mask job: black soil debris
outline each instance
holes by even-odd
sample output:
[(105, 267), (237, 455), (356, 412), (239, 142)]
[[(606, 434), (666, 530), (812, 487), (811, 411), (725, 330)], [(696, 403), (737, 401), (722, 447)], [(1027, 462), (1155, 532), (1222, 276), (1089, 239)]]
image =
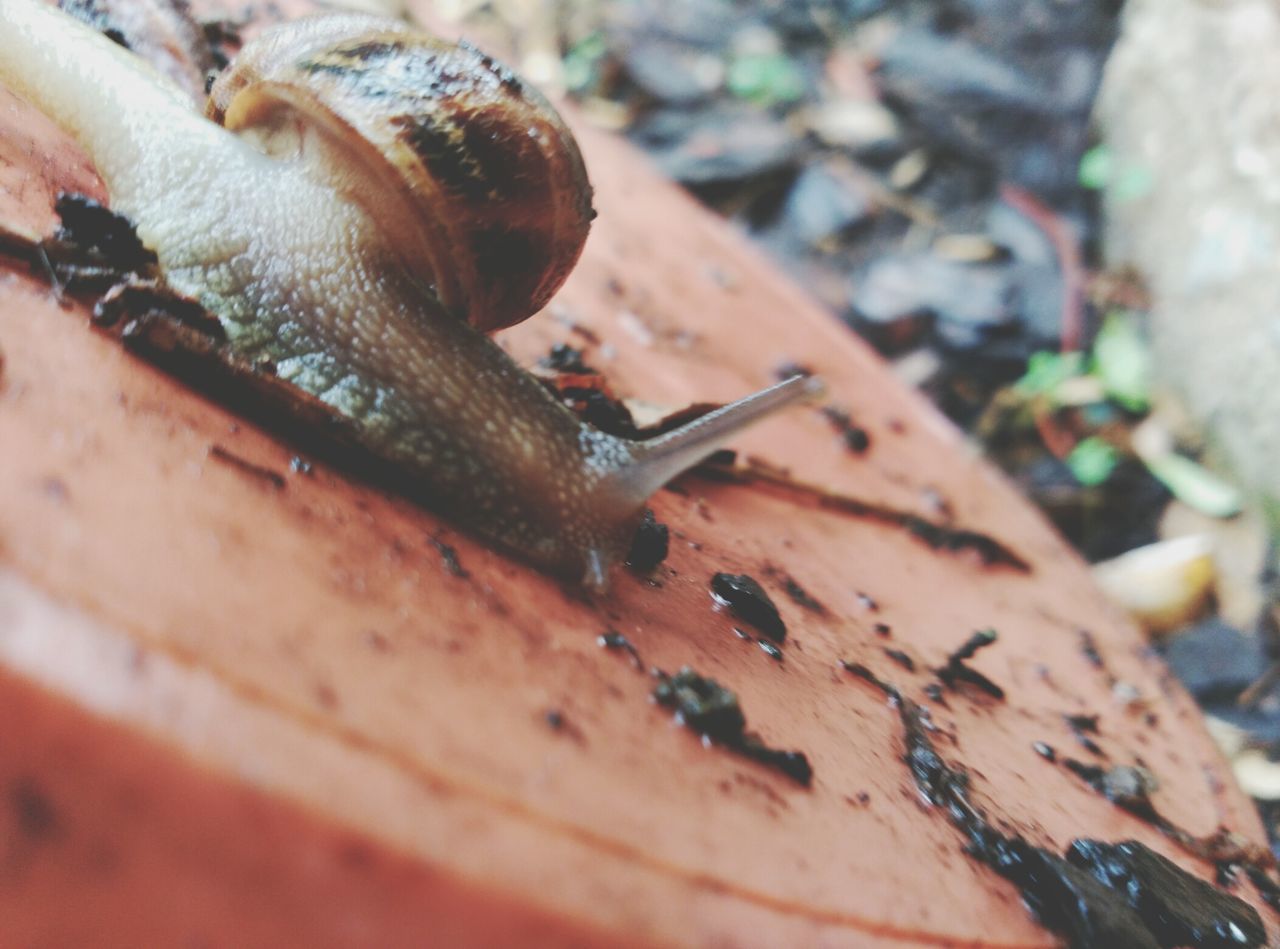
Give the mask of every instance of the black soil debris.
[(1075, 714), (1077, 715), (1065, 715), (1064, 719), (1070, 728), (1077, 742), (1086, 750), (1099, 757), (1106, 757), (1106, 753), (1090, 735), (1096, 736), (1100, 734), (1098, 715)]
[[(1063, 759), (1062, 765), (1116, 806), (1148, 823), (1187, 854), (1216, 866), (1220, 881), (1234, 879), (1242, 869), (1267, 903), (1280, 912), (1280, 888), (1271, 872), (1276, 869), (1276, 858), (1269, 849), (1255, 845), (1222, 826), (1209, 835), (1195, 836), (1160, 813), (1150, 797), (1158, 789), (1158, 781), (1150, 771), (1139, 765), (1124, 765), (1106, 768), (1085, 764), (1072, 759)], [(1250, 945), (1254, 943), (1236, 942), (1222, 945)], [(1206, 941), (1205, 945), (1220, 944)]]
[(883, 650), (886, 656), (895, 662), (904, 669), (909, 672), (914, 672), (916, 667), (913, 658), (902, 650), (885, 647)]
[(564, 343), (558, 343), (553, 345), (547, 355), (538, 361), (538, 365), (542, 368), (559, 373), (586, 374), (594, 373), (597, 371), (586, 364), (583, 351)]
[(153, 273), (157, 265), (156, 255), (143, 245), (130, 221), (90, 197), (74, 193), (61, 193), (54, 205), (61, 221), (54, 236), (41, 245), (58, 282), (72, 289), (104, 289), (128, 275)]
[(619, 632), (613, 630), (609, 630), (597, 637), (597, 643), (603, 648), (613, 651), (620, 651), (626, 653), (629, 657), (635, 669), (643, 669), (643, 662), (637, 649), (626, 636)]
[(1063, 766), (1078, 776), (1109, 801), (1119, 807), (1150, 822), (1162, 823), (1149, 797), (1159, 788), (1159, 782), (1148, 769), (1135, 765), (1119, 765), (1107, 768), (1084, 764), (1074, 759), (1063, 759)]
[(998, 700), (1003, 700), (1005, 696), (1004, 690), (986, 676), (966, 665), (966, 661), (980, 650), (997, 642), (998, 634), (993, 628), (975, 632), (970, 638), (948, 657), (947, 663), (935, 671), (939, 680), (953, 690), (957, 688), (957, 683), (968, 683)]
[(820, 410), (823, 417), (827, 419), (834, 431), (839, 435), (844, 446), (850, 453), (857, 455), (864, 454), (871, 446), (871, 437), (864, 428), (854, 423), (850, 415), (846, 410), (829, 404)]
[(880, 690), (888, 698), (896, 703), (901, 701), (901, 696), (897, 688), (878, 677), (869, 667), (862, 663), (845, 660), (841, 660), (840, 664), (843, 669), (853, 675), (871, 684)]
[(116, 283), (95, 302), (91, 319), (94, 325), (104, 328), (113, 328), (123, 323), (122, 337), (127, 346), (138, 329), (139, 320), (143, 322), (160, 320), (196, 333), (210, 341), (218, 343), (225, 341), (226, 335), (221, 323), (199, 303), (175, 292), (159, 281), (143, 278), (128, 277)]
[(1234, 947), (1263, 944), (1267, 935), (1256, 910), (1242, 901), (1183, 871), (1173, 862), (1133, 840), (1113, 844), (1084, 839), (1074, 841), (1067, 850), (1066, 859), (1072, 865), (1084, 870), (1112, 890), (1125, 894), (1130, 906), (1140, 914), (1161, 946)]
[(442, 541), (437, 536), (430, 536), (428, 540), (440, 556), (443, 566), (450, 575), (460, 579), (468, 579), (470, 574), (461, 563), (456, 548)]
[(1118, 765), (1106, 768), (1064, 757), (1062, 765), (1113, 804), (1149, 824), (1191, 856), (1213, 863), (1221, 869), (1236, 866), (1264, 872), (1275, 868), (1275, 857), (1267, 850), (1252, 844), (1223, 828), (1205, 836), (1193, 835), (1160, 813), (1151, 797), (1160, 786), (1154, 773), (1140, 765)]
[(805, 788), (812, 786), (813, 768), (803, 752), (776, 749), (766, 746), (755, 734), (745, 733), (740, 744), (730, 747), (736, 753), (765, 766), (778, 771)]
[(254, 463), (235, 454), (221, 445), (214, 444), (209, 450), (209, 457), (238, 470), (261, 481), (276, 490), (282, 490), (286, 485), (286, 479), (276, 471)]
[(673, 709), (680, 723), (714, 742), (731, 743), (740, 740), (746, 725), (746, 719), (735, 694), (712, 679), (701, 676), (689, 667), (683, 667), (675, 676), (663, 675), (653, 691), (653, 697), (661, 705)]
[(648, 574), (668, 557), (670, 533), (668, 527), (657, 520), (652, 510), (646, 508), (625, 560), (626, 565), (637, 573)]
[(726, 608), (736, 617), (753, 626), (766, 636), (779, 644), (785, 641), (787, 630), (775, 604), (756, 580), (745, 574), (716, 573), (712, 578), (710, 585), (712, 596), (716, 603)]
[(585, 363), (582, 352), (565, 344), (557, 344), (534, 367), (535, 373), (550, 391), (584, 421), (609, 434), (630, 439), (640, 438), (641, 434), (628, 408), (612, 390), (605, 376)]
[(1260, 918), (1248, 904), (1207, 884), (1134, 841), (1112, 844), (1089, 840), (1075, 840), (1062, 857), (1019, 836), (1004, 833), (971, 798), (971, 779), (965, 768), (948, 762), (937, 750), (930, 736), (934, 729), (925, 709), (902, 697), (898, 689), (857, 663), (845, 663), (844, 668), (878, 688), (898, 710), (903, 729), (905, 762), (923, 799), (942, 810), (966, 839), (965, 852), (1018, 887), (1026, 904), (1043, 925), (1061, 935), (1072, 949), (1173, 949), (1177, 947), (1256, 947), (1264, 944), (1265, 934)]
[(570, 739), (579, 744), (586, 744), (586, 738), (583, 732), (575, 723), (562, 709), (553, 707), (545, 710), (542, 716), (544, 722), (552, 732)]
[(1100, 653), (1095, 636), (1089, 630), (1078, 630), (1079, 645), (1081, 654), (1090, 665), (1101, 671), (1106, 671), (1106, 665)]
[[(609, 434), (633, 440), (644, 440), (661, 436), (722, 406), (709, 403), (697, 403), (678, 409), (642, 426), (638, 424), (625, 403), (612, 389), (605, 375), (587, 363), (583, 351), (564, 343), (554, 345), (533, 367), (535, 373), (546, 387), (584, 421)], [(735, 456), (730, 451), (727, 465), (733, 465)]]
[(769, 747), (756, 734), (746, 731), (746, 719), (736, 694), (712, 679), (702, 676), (687, 666), (674, 675), (659, 673), (659, 680), (652, 693), (654, 700), (673, 711), (677, 720), (709, 742), (779, 771), (805, 788), (811, 785), (814, 770), (802, 752), (780, 750)]
[(560, 390), (561, 395), (585, 422), (607, 433), (626, 438), (635, 438), (639, 434), (630, 412), (623, 403), (603, 389), (586, 386), (570, 386)]
[(1245, 864), (1244, 868), (1250, 880), (1254, 885), (1263, 899), (1275, 912), (1280, 913), (1280, 886), (1266, 871), (1263, 867), (1255, 864)]

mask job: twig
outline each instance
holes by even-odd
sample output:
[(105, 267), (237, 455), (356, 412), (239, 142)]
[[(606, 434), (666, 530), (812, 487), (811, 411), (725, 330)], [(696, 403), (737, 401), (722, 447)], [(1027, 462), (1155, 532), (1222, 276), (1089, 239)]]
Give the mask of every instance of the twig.
[(1078, 242), (1061, 217), (1038, 198), (1026, 190), (1016, 185), (1005, 183), (1000, 186), (1001, 199), (1029, 219), (1044, 232), (1053, 247), (1058, 259), (1063, 288), (1061, 316), (1061, 351), (1067, 353), (1079, 350), (1083, 334), (1083, 298), (1085, 275)]

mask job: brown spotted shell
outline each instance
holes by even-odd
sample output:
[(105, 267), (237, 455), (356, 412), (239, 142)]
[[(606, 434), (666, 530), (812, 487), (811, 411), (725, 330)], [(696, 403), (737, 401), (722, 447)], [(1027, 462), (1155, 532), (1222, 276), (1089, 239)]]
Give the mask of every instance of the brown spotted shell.
[(206, 113), (232, 131), (256, 137), (267, 152), (303, 159), (371, 213), (412, 274), (432, 287), (446, 308), (485, 332), (526, 319), (547, 303), (577, 261), (594, 214), (584, 165), (572, 135), (549, 103), (506, 68), (472, 46), (447, 42), (394, 20), (355, 14), (333, 14), (306, 19), (265, 33), (248, 43), (211, 90)]

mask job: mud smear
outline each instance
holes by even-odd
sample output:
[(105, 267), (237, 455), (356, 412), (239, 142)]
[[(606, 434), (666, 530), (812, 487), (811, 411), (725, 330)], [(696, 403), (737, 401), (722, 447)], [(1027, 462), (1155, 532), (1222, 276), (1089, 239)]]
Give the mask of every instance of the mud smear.
[(1031, 565), (1003, 543), (979, 531), (931, 521), (920, 515), (834, 492), (820, 486), (806, 483), (751, 459), (741, 463), (723, 464), (712, 459), (691, 470), (698, 475), (713, 481), (743, 485), (762, 485), (794, 498), (800, 498), (823, 509), (901, 529), (932, 549), (946, 552), (974, 554), (985, 566), (1009, 568), (1022, 573), (1031, 573)]
[(60, 825), (57, 813), (48, 795), (34, 779), (20, 778), (12, 783), (8, 790), (9, 803), (18, 832), (30, 841), (45, 841), (58, 836)]
[(819, 616), (826, 616), (830, 614), (824, 604), (813, 596), (789, 573), (773, 565), (766, 565), (764, 569), (765, 575), (782, 586), (784, 592), (791, 601), (807, 611)]

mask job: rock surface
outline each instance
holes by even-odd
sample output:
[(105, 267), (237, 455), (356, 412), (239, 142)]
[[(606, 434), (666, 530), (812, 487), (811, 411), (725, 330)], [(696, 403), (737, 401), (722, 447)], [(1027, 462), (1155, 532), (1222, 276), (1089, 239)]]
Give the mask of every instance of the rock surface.
[(1185, 401), (1233, 470), (1272, 507), (1280, 497), (1280, 317), (1280, 105), (1274, 93), (1280, 84), (1280, 8), (1268, 0), (1130, 0), (1121, 37), (1107, 70), (1099, 111), (1113, 156), (1108, 195), (1110, 261), (1135, 264), (1149, 281), (1154, 295), (1153, 336), (1160, 374)]

